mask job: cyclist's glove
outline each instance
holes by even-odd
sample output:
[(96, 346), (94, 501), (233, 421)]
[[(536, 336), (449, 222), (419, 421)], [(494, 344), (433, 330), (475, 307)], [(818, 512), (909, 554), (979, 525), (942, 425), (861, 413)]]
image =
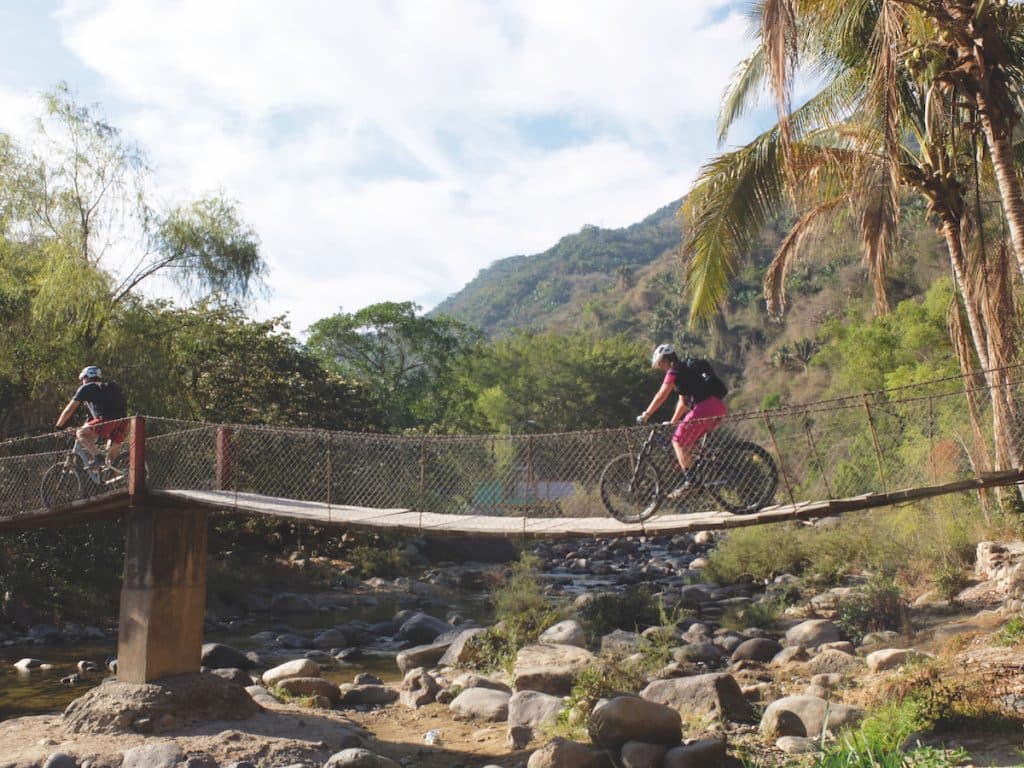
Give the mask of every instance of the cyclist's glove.
[(646, 413), (642, 413), (636, 417), (636, 422), (638, 425), (642, 425), (646, 423), (648, 416)]

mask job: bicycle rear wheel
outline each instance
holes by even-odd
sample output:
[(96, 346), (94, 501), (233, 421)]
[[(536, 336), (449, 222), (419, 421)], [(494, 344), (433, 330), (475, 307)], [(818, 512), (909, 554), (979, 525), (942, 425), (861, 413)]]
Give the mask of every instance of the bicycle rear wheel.
[(602, 501), (611, 516), (624, 523), (634, 523), (644, 521), (653, 515), (659, 506), (661, 501), (659, 476), (657, 470), (650, 461), (642, 460), (634, 474), (635, 458), (629, 454), (623, 454), (612, 459), (603, 469), (600, 478), (599, 484)]
[(43, 506), (47, 508), (68, 504), (83, 497), (83, 487), (81, 475), (76, 468), (66, 466), (64, 462), (51, 466), (43, 475), (40, 488)]
[(712, 471), (713, 477), (708, 485), (713, 495), (727, 511), (737, 514), (751, 514), (768, 505), (774, 496), (778, 480), (778, 472), (774, 461), (768, 452), (757, 444), (741, 441), (724, 446), (717, 457)]

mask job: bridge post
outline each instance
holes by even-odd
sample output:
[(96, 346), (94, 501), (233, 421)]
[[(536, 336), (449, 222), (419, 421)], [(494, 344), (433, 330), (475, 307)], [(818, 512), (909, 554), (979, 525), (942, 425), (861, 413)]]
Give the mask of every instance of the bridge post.
[(233, 469), (232, 452), (232, 443), (233, 431), (230, 427), (218, 426), (215, 441), (215, 487), (219, 490), (230, 490), (233, 485), (232, 473)]
[(163, 508), (145, 502), (128, 510), (123, 586), (121, 596), (118, 647), (118, 680), (133, 683), (145, 683), (173, 675), (198, 672), (200, 667), (206, 592), (207, 514), (205, 510)]

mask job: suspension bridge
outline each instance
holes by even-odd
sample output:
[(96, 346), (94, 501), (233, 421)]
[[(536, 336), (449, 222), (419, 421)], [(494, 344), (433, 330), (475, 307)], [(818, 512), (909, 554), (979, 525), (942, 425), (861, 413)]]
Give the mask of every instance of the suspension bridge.
[[(765, 411), (731, 415), (714, 434), (724, 447), (744, 439), (764, 447), (778, 467), (778, 481), (774, 501), (754, 514), (736, 515), (716, 508), (710, 495), (694, 493), (643, 523), (623, 524), (606, 514), (600, 492), (601, 471), (616, 455), (635, 454), (648, 428), (628, 427), (554, 434), (464, 436), (363, 434), (241, 425), (219, 425), (140, 416), (131, 418), (126, 477), (94, 487), (79, 470), (72, 493), (46, 493), (47, 470), (68, 461), (74, 438), (69, 432), (0, 442), (0, 533), (120, 516), (128, 521), (119, 651), (121, 678), (142, 683), (173, 672), (197, 668), (204, 606), (207, 513), (222, 511), (286, 518), (326, 528), (370, 528), (410, 534), (551, 538), (665, 534), (809, 519), (1024, 482), (1019, 456), (1022, 424), (1007, 415), (1020, 394), (1024, 368), (914, 383), (900, 388)], [(670, 484), (674, 460), (666, 440), (653, 461)]]

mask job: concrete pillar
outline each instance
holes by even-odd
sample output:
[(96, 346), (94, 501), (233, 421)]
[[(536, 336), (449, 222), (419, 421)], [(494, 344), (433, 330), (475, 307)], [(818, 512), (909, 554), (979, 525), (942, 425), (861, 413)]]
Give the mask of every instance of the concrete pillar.
[(118, 681), (144, 683), (173, 675), (199, 672), (200, 665), (206, 590), (207, 534), (207, 514), (204, 510), (156, 507), (149, 501), (128, 510), (124, 574), (121, 599), (118, 648)]

